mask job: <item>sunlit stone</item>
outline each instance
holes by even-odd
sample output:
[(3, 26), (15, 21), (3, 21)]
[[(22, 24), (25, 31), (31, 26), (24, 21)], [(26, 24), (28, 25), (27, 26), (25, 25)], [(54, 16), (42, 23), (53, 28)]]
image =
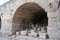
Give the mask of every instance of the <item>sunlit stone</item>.
[(25, 30), (26, 31), (22, 31), (19, 33), (23, 36), (26, 36), (27, 35), (27, 31)]

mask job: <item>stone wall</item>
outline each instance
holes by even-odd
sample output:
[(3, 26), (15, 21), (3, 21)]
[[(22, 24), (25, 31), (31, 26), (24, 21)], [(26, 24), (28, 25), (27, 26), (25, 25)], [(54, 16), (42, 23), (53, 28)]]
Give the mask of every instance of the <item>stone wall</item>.
[(18, 8), (23, 4), (27, 2), (34, 2), (40, 6), (44, 9), (46, 10), (44, 11), (46, 11), (48, 15), (47, 14), (48, 18), (48, 28), (47, 26), (48, 30), (47, 30), (50, 37), (51, 38), (60, 38), (59, 34), (60, 36), (59, 32), (60, 34), (60, 17), (59, 19), (60, 15), (60, 11), (59, 13), (60, 9), (59, 6), (60, 8), (60, 1), (58, 0), (10, 0), (10, 1), (1, 6), (0, 5), (0, 9), (1, 23), (1, 30), (2, 34), (6, 35), (11, 34), (12, 26), (12, 20), (14, 16), (16, 9)]

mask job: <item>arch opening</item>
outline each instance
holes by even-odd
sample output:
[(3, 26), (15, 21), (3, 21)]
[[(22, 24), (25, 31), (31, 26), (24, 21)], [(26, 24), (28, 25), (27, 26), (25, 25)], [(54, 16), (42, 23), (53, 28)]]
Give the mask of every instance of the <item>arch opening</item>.
[(28, 29), (26, 30), (32, 30), (33, 29), (38, 31), (39, 29), (41, 32), (42, 29), (46, 30), (44, 31), (47, 32), (48, 20), (47, 14), (44, 9), (39, 6), (38, 4), (34, 3), (26, 3), (22, 5), (17, 9), (13, 18), (13, 19), (12, 23), (13, 21), (12, 29), (12, 33), (15, 34), (17, 30), (18, 31), (24, 30)]

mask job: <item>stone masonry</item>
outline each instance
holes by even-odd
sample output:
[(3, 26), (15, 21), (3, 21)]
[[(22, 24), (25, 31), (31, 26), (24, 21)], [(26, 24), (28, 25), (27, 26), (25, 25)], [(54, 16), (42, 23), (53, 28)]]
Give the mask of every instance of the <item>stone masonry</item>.
[[(47, 13), (47, 17), (48, 17), (48, 26), (47, 26), (47, 33), (49, 35), (49, 39), (45, 39), (45, 40), (59, 40), (60, 39), (60, 0), (11, 0), (8, 2), (2, 5), (2, 6), (0, 6), (1, 29), (0, 29), (0, 35), (9, 35), (12, 34), (12, 30), (15, 28), (13, 27), (13, 19), (15, 14), (16, 15), (16, 12), (18, 8), (21, 7), (23, 4), (25, 4), (25, 3), (30, 3), (31, 2), (31, 3), (35, 3), (37, 4), (44, 9), (46, 12)], [(23, 38), (19, 36), (16, 36), (16, 40), (20, 40), (20, 39), (22, 40), (30, 40), (30, 39), (33, 40), (33, 38), (26, 37), (25, 39), (23, 39), (24, 37)], [(41, 34), (41, 35), (44, 35), (44, 34)], [(44, 40), (44, 39), (41, 39), (41, 40)], [(37, 40), (38, 38), (36, 39)], [(26, 38), (28, 38), (26, 39)], [(35, 40), (35, 38), (34, 39)], [(17, 16), (16, 16), (17, 17)], [(18, 18), (17, 19), (18, 19)], [(22, 39), (21, 39), (22, 38)], [(13, 39), (14, 40), (14, 39)]]

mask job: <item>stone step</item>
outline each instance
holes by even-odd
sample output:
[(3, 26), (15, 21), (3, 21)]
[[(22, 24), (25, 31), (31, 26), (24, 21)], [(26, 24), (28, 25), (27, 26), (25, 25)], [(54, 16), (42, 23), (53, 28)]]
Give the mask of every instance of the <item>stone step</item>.
[(60, 40), (55, 38), (50, 39), (40, 38), (35, 37), (23, 36), (17, 35), (19, 36), (14, 35), (12, 36), (0, 36), (0, 40)]
[(34, 37), (22, 36), (18, 36), (17, 35), (16, 40), (59, 40), (57, 39), (53, 38), (55, 39), (50, 39), (38, 38)]

